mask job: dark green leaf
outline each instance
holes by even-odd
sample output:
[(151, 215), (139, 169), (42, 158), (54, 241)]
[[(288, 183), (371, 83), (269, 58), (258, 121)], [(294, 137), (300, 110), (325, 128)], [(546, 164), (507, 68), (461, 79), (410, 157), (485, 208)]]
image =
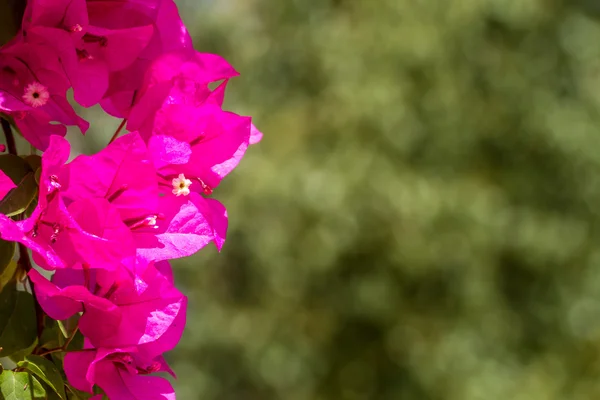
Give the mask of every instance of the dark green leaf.
[(46, 399), (46, 392), (44, 388), (36, 378), (27, 372), (15, 372), (8, 370), (4, 370), (0, 376), (0, 395), (3, 400), (21, 400)]
[(57, 321), (58, 327), (59, 325), (60, 330), (65, 338), (70, 337), (71, 335), (77, 327), (80, 316), (79, 314), (74, 314), (73, 316), (66, 320), (61, 320)]
[(64, 383), (60, 373), (55, 364), (43, 357), (35, 355), (28, 355), (24, 361), (18, 363), (17, 366), (25, 369), (37, 376), (40, 380), (44, 382), (62, 399), (67, 399), (64, 390)]
[(38, 186), (35, 180), (34, 172), (30, 172), (17, 183), (17, 187), (11, 190), (0, 202), (0, 213), (10, 216), (21, 214), (28, 208), (36, 196)]
[(0, 275), (3, 270), (10, 262), (13, 258), (15, 252), (16, 244), (15, 242), (11, 242), (5, 241), (0, 239)]
[[(8, 270), (9, 265), (10, 265), (14, 255), (16, 246), (15, 242), (11, 242), (5, 241), (0, 239), (0, 277), (6, 272), (10, 275), (9, 279), (12, 278), (12, 274), (14, 274), (14, 270), (12, 273)], [(1, 285), (0, 288), (1, 291)]]
[(74, 337), (65, 350), (69, 351), (76, 350), (80, 350), (83, 348), (84, 342), (84, 337), (80, 331), (77, 331)]
[(55, 348), (60, 346), (59, 340), (60, 330), (58, 325), (56, 321), (49, 318), (50, 317), (45, 317), (44, 329), (41, 336), (39, 341), (39, 345), (41, 348), (50, 349)]
[(91, 394), (83, 392), (77, 389), (76, 389), (70, 385), (66, 385), (67, 388), (70, 393), (69, 398), (74, 400), (78, 400), (89, 399)]
[(12, 281), (18, 266), (17, 262), (13, 260), (8, 265), (2, 272), (0, 275), (0, 293), (6, 285), (10, 282)]
[(12, 361), (16, 363), (17, 363), (24, 360), (26, 356), (30, 355), (37, 346), (38, 344), (38, 338), (36, 337), (34, 341), (31, 345), (24, 349), (18, 351), (14, 353), (9, 356)]
[[(38, 197), (36, 196), (25, 211), (25, 217), (28, 218), (32, 215), (36, 208), (38, 204)], [(38, 188), (39, 186), (39, 181), (38, 183)]]
[(31, 294), (23, 291), (17, 291), (16, 287), (16, 283), (13, 282), (4, 287), (0, 295), (0, 348), (0, 357), (6, 357), (18, 352), (29, 348), (37, 339), (37, 325), (33, 298)]
[(41, 177), (41, 170), (42, 172), (41, 168), (38, 168), (35, 172), (35, 180), (38, 185), (39, 185)]
[(0, 170), (4, 172), (16, 185), (21, 182), (26, 175), (35, 171), (31, 167), (24, 159), (18, 156), (10, 154), (4, 154), (0, 156)]
[(25, 157), (24, 158), (24, 159), (30, 167), (32, 171), (36, 171), (41, 168), (42, 164), (41, 156), (37, 155), (30, 155)]

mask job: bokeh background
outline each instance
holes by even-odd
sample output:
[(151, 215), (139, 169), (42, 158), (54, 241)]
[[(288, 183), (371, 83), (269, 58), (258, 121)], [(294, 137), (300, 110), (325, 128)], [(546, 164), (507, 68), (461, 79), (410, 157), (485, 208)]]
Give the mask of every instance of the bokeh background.
[[(168, 356), (179, 377), (175, 383), (180, 400), (583, 400), (600, 398), (600, 7), (595, 0), (182, 0), (177, 3), (199, 50), (224, 55), (242, 74), (231, 83), (226, 105), (238, 113), (252, 115), (265, 137), (213, 194), (228, 207), (231, 226), (222, 254), (209, 247), (193, 258), (175, 263), (177, 282), (190, 297), (188, 325), (180, 346)], [(81, 146), (84, 152), (104, 144), (119, 121), (97, 123)]]

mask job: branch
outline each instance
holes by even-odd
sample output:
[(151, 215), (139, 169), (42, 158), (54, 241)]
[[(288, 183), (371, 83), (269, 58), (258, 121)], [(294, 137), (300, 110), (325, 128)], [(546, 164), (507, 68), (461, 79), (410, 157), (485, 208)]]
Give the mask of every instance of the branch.
[(16, 143), (15, 142), (13, 133), (9, 121), (4, 118), (0, 118), (0, 120), (2, 127), (6, 140), (7, 147), (10, 154), (17, 155)]

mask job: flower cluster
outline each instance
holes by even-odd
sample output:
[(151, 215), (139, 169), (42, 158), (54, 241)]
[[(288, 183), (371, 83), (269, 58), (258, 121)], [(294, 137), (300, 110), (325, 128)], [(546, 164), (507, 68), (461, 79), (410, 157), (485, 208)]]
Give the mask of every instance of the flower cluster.
[[(71, 386), (91, 394), (95, 384), (111, 399), (175, 399), (170, 382), (151, 373), (172, 372), (161, 355), (176, 345), (184, 329), (187, 299), (175, 286), (169, 260), (191, 255), (212, 242), (220, 250), (224, 243), (228, 224), (225, 206), (209, 196), (222, 179), (237, 166), (249, 146), (263, 137), (247, 118), (222, 109), (226, 85), (238, 73), (220, 56), (195, 52), (173, 0), (29, 0), (19, 34), (0, 50), (0, 113), (11, 118), (24, 137), (42, 153), (38, 203), (28, 218), (13, 218), (0, 214), (0, 237), (30, 249), (37, 266), (54, 273), (50, 281), (33, 268), (28, 272), (37, 300), (46, 315), (60, 321), (80, 314), (78, 328), (85, 340), (83, 349), (65, 354), (64, 369)], [(64, 137), (67, 126), (77, 126), (84, 133), (89, 124), (78, 116), (65, 97), (71, 88), (76, 102), (85, 107), (99, 104), (110, 115), (124, 119), (128, 131), (94, 156), (81, 155), (69, 162), (70, 146)], [(15, 183), (0, 170), (0, 199), (15, 189)]]

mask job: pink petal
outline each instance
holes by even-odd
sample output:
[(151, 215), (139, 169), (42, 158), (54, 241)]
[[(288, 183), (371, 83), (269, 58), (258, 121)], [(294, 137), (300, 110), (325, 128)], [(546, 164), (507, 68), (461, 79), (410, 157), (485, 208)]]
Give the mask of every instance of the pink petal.
[(214, 239), (214, 233), (209, 221), (210, 215), (206, 215), (207, 210), (202, 210), (192, 201), (192, 197), (178, 197), (171, 195), (167, 195), (160, 198), (160, 209), (165, 218), (157, 222), (159, 229), (152, 229), (136, 232), (134, 236), (137, 247), (137, 253), (140, 258), (149, 261), (158, 261), (185, 257), (193, 254)]
[(49, 144), (49, 140), (52, 135), (65, 136), (67, 131), (66, 127), (63, 125), (56, 125), (50, 124), (51, 120), (47, 114), (40, 110), (32, 110), (27, 112), (23, 118), (15, 118), (15, 122), (21, 133), (34, 147), (41, 150), (45, 150)]
[(74, 100), (84, 107), (90, 107), (98, 103), (107, 91), (109, 85), (108, 76), (108, 67), (105, 61), (96, 59), (83, 59), (78, 63), (76, 71), (72, 77), (72, 81), (74, 93)]
[(148, 150), (152, 157), (156, 169), (172, 164), (174, 165), (185, 164), (189, 161), (189, 158), (192, 153), (189, 143), (177, 140), (177, 139), (171, 136), (161, 135), (152, 135), (148, 143)]
[(216, 112), (208, 115), (204, 118), (205, 125), (204, 129), (207, 134), (207, 138), (201, 140), (192, 147), (192, 155), (186, 169), (191, 175), (200, 177), (210, 188), (215, 188), (225, 176), (231, 172), (240, 162), (246, 151), (249, 143), (251, 128), (251, 121), (249, 117), (241, 117), (235, 114), (227, 112)]
[[(40, 263), (50, 266), (53, 268), (64, 268), (65, 266), (62, 260), (53, 249), (36, 242), (28, 235), (25, 233), (31, 230), (30, 221), (24, 221), (19, 224), (2, 214), (0, 214), (0, 238), (7, 241), (13, 241), (21, 243), (33, 251), (34, 259), (40, 261)], [(26, 229), (23, 229), (23, 225), (25, 225)]]
[(263, 135), (252, 123), (251, 127), (251, 131), (250, 135), (249, 144), (252, 145), (256, 144), (262, 140)]
[(140, 97), (136, 105), (131, 110), (126, 128), (130, 131), (140, 130), (143, 137), (146, 138), (150, 135), (150, 132), (142, 131), (142, 129), (146, 124), (147, 121), (152, 119), (153, 116), (167, 98), (172, 87), (171, 82), (161, 82), (152, 86), (144, 95)]
[[(90, 308), (97, 310), (102, 310), (103, 322), (102, 326), (118, 326), (121, 316), (119, 310), (113, 303), (106, 299), (93, 295), (88, 289), (83, 286), (68, 286), (62, 289), (49, 281), (33, 268), (29, 273), (29, 277), (34, 284), (37, 299), (45, 312), (52, 318), (58, 320), (63, 320), (67, 319), (76, 313), (81, 312)], [(79, 326), (85, 331), (85, 320), (83, 326)]]
[(164, 276), (167, 280), (169, 282), (173, 285), (174, 283), (174, 277), (172, 268), (169, 262), (167, 261), (159, 261), (154, 264), (155, 267), (158, 272)]
[(102, 197), (108, 199), (118, 210), (124, 221), (144, 218), (150, 214), (155, 213), (158, 202), (158, 192), (156, 172), (149, 158), (145, 144), (137, 133), (130, 133), (119, 138), (97, 154), (90, 156), (83, 155), (76, 158), (67, 166), (69, 173), (70, 179), (68, 188), (63, 192), (63, 197), (69, 201), (90, 197)]
[(78, 24), (83, 27), (87, 26), (87, 13), (85, 0), (28, 0), (27, 6), (23, 20), (23, 27), (28, 28), (34, 26), (45, 26), (54, 27), (63, 26), (66, 28), (70, 28)]
[(92, 393), (94, 382), (90, 382), (87, 378), (87, 373), (90, 366), (94, 360), (96, 355), (96, 351), (83, 351), (81, 352), (69, 352), (65, 354), (63, 364), (65, 373), (70, 384), (77, 389), (85, 392)]
[[(107, 93), (105, 98), (100, 101), (100, 104), (103, 110), (110, 115), (116, 118), (127, 118), (131, 110), (136, 92), (137, 91), (132, 90), (128, 91), (120, 91), (112, 94)], [(111, 85), (112, 83), (112, 78), (113, 74), (111, 74)]]
[(12, 189), (16, 187), (16, 186), (12, 180), (0, 170), (0, 200), (4, 198)]
[(176, 400), (174, 391), (170, 383), (163, 378), (153, 376), (132, 374), (123, 369), (118, 369), (110, 362), (105, 361), (97, 363), (95, 376), (96, 383), (102, 388), (111, 400)]
[[(89, 27), (88, 33), (107, 38), (107, 46), (98, 46), (95, 50), (101, 53), (110, 71), (115, 71), (123, 69), (132, 64), (138, 57), (142, 51), (148, 44), (152, 36), (154, 29), (152, 25), (144, 26), (126, 29), (120, 29), (110, 30), (94, 27)], [(92, 50), (92, 54), (96, 53)]]
[(220, 252), (225, 241), (228, 225), (228, 216), (225, 208), (218, 200), (207, 198), (203, 198), (197, 195), (195, 203), (198, 204), (198, 198), (203, 199), (207, 207), (205, 213), (209, 214), (214, 237), (214, 243)]

